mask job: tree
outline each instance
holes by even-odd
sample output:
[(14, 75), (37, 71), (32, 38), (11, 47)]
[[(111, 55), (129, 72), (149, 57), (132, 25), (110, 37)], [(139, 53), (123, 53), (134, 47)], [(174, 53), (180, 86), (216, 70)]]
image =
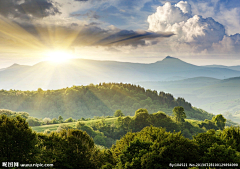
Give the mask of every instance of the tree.
[(6, 161), (16, 161), (22, 163), (27, 163), (36, 162), (35, 155), (37, 150), (36, 146), (37, 142), (37, 137), (35, 132), (34, 131), (33, 133), (31, 128), (29, 128), (28, 124), (25, 119), (19, 116), (15, 117), (8, 117), (5, 115), (0, 115), (0, 158), (1, 162)]
[(59, 123), (61, 123), (63, 122), (63, 117), (61, 115), (58, 117)]
[(220, 114), (215, 116), (212, 118), (213, 123), (214, 121), (215, 123), (219, 129), (223, 130), (224, 129), (226, 120), (223, 116), (223, 115)]
[(184, 111), (184, 108), (180, 106), (176, 106), (178, 107), (174, 107), (173, 111), (172, 109), (174, 116), (174, 117), (176, 120), (176, 122), (181, 123), (182, 123), (186, 120), (184, 120), (186, 117), (186, 115)]
[(44, 117), (43, 122), (48, 125), (49, 124), (53, 121), (49, 118), (45, 118)]
[(152, 125), (158, 127), (162, 125), (163, 121), (167, 118), (169, 117), (166, 115), (167, 114), (161, 111), (159, 111), (156, 113), (150, 114), (150, 120)]
[(39, 126), (43, 123), (40, 121), (39, 120), (39, 119), (32, 117), (28, 118), (26, 121), (28, 122), (29, 126)]
[(98, 135), (96, 135), (93, 140), (94, 140), (94, 143), (98, 145), (106, 146), (106, 142), (104, 136)]
[(225, 128), (221, 133), (220, 131), (220, 136), (222, 140), (226, 143), (226, 145), (230, 146), (235, 149), (239, 152), (240, 152), (240, 127), (234, 127), (233, 126)]
[(151, 168), (162, 169), (169, 168), (169, 163), (179, 163), (183, 162), (190, 163), (195, 163), (199, 160), (198, 146), (196, 143), (190, 140), (183, 137), (180, 132), (176, 133), (169, 133), (164, 129), (150, 126), (152, 127), (146, 127), (142, 130), (140, 132), (134, 133), (129, 132), (118, 141), (116, 143), (112, 148), (113, 156), (117, 159), (118, 163), (115, 168), (131, 169), (140, 168), (153, 169)]
[(87, 168), (92, 169), (97, 168), (94, 162), (93, 156), (96, 151), (93, 140), (86, 132), (79, 130), (74, 129), (71, 129), (67, 130), (63, 130), (59, 133), (53, 132), (48, 135), (39, 134), (38, 136), (41, 143), (40, 147), (42, 148), (42, 155), (41, 157), (45, 163), (51, 163), (53, 164), (55, 168), (61, 168), (72, 169), (76, 168), (83, 169)]
[(143, 108), (139, 109), (135, 112), (135, 116), (133, 118), (135, 127), (134, 125), (134, 131), (139, 131), (145, 127), (150, 125), (150, 121), (149, 116), (147, 109), (141, 109)]
[(204, 128), (208, 129), (206, 130), (213, 129), (217, 130), (218, 128), (215, 123), (211, 120), (205, 119), (204, 121), (199, 124), (198, 124), (200, 128), (206, 127)]
[(199, 160), (202, 162), (204, 162), (204, 159), (203, 159), (205, 155), (205, 153), (207, 153), (209, 148), (213, 146), (214, 143), (218, 143), (216, 144), (221, 145), (225, 143), (216, 135), (216, 131), (213, 129), (211, 129), (209, 130), (205, 133), (200, 133), (196, 136), (193, 137), (193, 141), (197, 143), (199, 147), (199, 153), (202, 158), (202, 159)]
[(123, 118), (122, 123), (123, 123), (123, 127), (125, 131), (129, 131), (130, 124), (132, 120), (128, 115), (127, 117)]
[(115, 118), (116, 117), (119, 117), (124, 116), (124, 115), (121, 110), (116, 110), (114, 113)]
[(231, 146), (229, 147), (225, 145), (219, 145), (216, 143), (214, 143), (209, 149), (208, 147), (208, 151), (204, 154), (203, 158), (203, 162), (208, 163), (235, 163), (239, 162), (239, 158), (236, 150), (231, 148)]

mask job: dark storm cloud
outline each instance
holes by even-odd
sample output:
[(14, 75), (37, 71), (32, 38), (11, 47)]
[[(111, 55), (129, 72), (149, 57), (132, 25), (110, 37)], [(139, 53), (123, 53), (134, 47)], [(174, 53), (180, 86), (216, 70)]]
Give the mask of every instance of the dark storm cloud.
[(33, 16), (33, 17), (42, 18), (51, 15), (55, 15), (60, 13), (59, 9), (55, 6), (54, 2), (53, 2), (49, 0), (1, 0), (0, 3), (0, 13), (1, 15), (6, 17), (21, 18), (25, 18)]
[[(127, 45), (136, 46), (140, 45), (145, 46), (143, 45), (148, 45), (145, 40), (148, 39), (148, 40), (153, 39), (166, 37), (170, 37), (175, 34), (171, 33), (160, 33), (144, 31), (138, 32), (136, 31), (122, 30), (101, 40), (95, 43), (97, 46), (97, 44), (104, 45), (113, 45), (122, 46)], [(156, 43), (155, 41), (154, 43)]]

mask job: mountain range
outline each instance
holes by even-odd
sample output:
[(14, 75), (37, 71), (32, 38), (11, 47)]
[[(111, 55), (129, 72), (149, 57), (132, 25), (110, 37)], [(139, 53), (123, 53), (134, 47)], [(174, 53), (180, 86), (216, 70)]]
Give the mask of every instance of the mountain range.
[(165, 81), (178, 80), (197, 77), (208, 77), (220, 79), (223, 79), (240, 76), (240, 72), (237, 67), (223, 67), (214, 65), (210, 66), (198, 66), (187, 63), (177, 58), (168, 56), (162, 60), (148, 64), (111, 61), (104, 61), (81, 59), (72, 59), (65, 63), (57, 64), (45, 61), (36, 64), (32, 66), (14, 64), (11, 66), (0, 70), (0, 89), (38, 90), (38, 88), (47, 89), (58, 89), (75, 85), (86, 85), (90, 83), (96, 84), (102, 82), (112, 82), (135, 83), (141, 81)]
[(236, 118), (232, 118), (233, 121), (240, 122), (240, 77), (237, 77), (225, 79), (219, 79), (208, 77), (195, 77), (181, 80), (169, 81), (159, 81), (154, 82), (150, 81), (138, 82), (136, 83), (146, 88), (154, 90), (162, 91), (173, 94), (174, 98), (180, 97), (184, 98), (186, 101), (191, 102), (193, 106), (198, 107), (212, 113), (217, 114), (223, 114), (227, 112), (231, 114), (236, 114)]

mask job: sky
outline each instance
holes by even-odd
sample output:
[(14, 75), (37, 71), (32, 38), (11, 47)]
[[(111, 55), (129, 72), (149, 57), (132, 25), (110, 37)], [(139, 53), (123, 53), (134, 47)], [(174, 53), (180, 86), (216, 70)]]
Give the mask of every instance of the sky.
[(78, 58), (102, 60), (112, 60), (130, 62), (151, 63), (161, 60), (167, 56), (176, 57), (192, 64), (201, 65), (219, 64), (224, 65), (240, 65), (240, 0), (187, 0), (185, 1), (173, 0), (168, 1), (160, 0), (52, 0), (0, 0), (0, 69), (16, 63), (26, 65), (32, 65), (45, 60), (52, 56), (56, 59), (59, 53), (65, 54), (71, 58)]

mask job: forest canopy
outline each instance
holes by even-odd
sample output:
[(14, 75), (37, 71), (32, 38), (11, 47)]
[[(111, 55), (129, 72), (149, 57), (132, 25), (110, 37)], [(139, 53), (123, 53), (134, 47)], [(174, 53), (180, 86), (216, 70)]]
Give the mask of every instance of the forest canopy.
[(194, 107), (182, 98), (174, 98), (171, 94), (148, 89), (147, 90), (141, 87), (132, 84), (114, 83), (101, 83), (97, 85), (92, 84), (85, 86), (74, 86), (69, 88), (65, 88), (57, 90), (47, 90), (45, 91), (40, 88), (36, 91), (4, 90), (0, 90), (0, 109), (7, 109), (15, 111), (23, 111), (27, 112), (32, 116), (40, 118), (48, 117), (49, 118), (57, 118), (61, 115), (63, 118), (67, 118), (71, 117), (75, 119), (83, 118), (91, 118), (95, 116), (112, 116), (116, 110), (121, 110), (123, 114), (132, 116), (137, 109), (142, 108), (146, 108), (150, 114), (161, 110), (170, 115), (172, 114), (172, 109), (176, 106), (181, 106), (185, 109), (186, 117), (201, 120), (212, 119), (213, 115), (208, 113), (205, 111)]

